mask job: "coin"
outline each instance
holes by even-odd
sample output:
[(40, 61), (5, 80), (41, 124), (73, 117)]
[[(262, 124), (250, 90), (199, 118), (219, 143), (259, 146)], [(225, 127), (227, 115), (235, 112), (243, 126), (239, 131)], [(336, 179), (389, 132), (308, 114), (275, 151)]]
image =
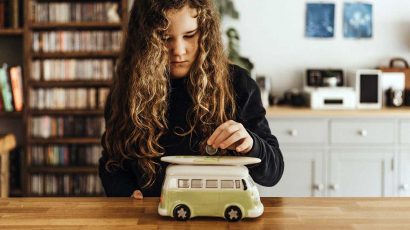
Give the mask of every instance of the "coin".
[(218, 148), (214, 148), (210, 145), (207, 145), (205, 149), (207, 154), (210, 155), (214, 155), (218, 152)]

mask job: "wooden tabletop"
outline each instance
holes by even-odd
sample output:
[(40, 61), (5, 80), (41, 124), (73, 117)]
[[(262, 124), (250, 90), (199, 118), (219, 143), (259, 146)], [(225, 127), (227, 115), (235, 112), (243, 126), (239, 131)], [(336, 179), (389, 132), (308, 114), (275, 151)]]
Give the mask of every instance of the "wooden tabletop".
[(194, 218), (186, 222), (179, 222), (167, 217), (162, 217), (157, 214), (158, 198), (146, 198), (142, 200), (134, 200), (130, 198), (6, 198), (0, 200), (0, 229), (117, 229), (179, 229), (184, 228), (201, 229), (205, 228), (212, 229), (287, 229), (291, 230), (304, 229), (396, 229), (410, 229), (410, 198), (261, 198), (265, 208), (265, 212), (261, 217), (254, 219), (245, 219), (236, 223), (230, 223), (221, 218)]

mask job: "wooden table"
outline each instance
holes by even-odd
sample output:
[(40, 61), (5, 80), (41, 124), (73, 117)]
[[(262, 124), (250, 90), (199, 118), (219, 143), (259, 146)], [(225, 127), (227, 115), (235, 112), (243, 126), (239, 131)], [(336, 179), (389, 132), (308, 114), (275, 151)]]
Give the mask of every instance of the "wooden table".
[(291, 230), (300, 229), (390, 229), (410, 229), (410, 198), (262, 198), (265, 208), (265, 213), (258, 219), (245, 219), (237, 223), (229, 223), (219, 218), (195, 218), (186, 222), (179, 222), (167, 217), (162, 217), (157, 214), (158, 198), (146, 198), (142, 200), (134, 200), (130, 198), (5, 198), (0, 200), (0, 229), (116, 229), (179, 229), (183, 228), (200, 229), (208, 228), (212, 230), (217, 229), (287, 229)]

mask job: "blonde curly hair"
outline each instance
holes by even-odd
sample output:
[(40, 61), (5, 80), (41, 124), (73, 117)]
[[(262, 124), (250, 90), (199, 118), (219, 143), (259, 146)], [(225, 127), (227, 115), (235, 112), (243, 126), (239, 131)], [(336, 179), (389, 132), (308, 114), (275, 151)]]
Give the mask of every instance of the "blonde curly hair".
[[(170, 75), (168, 53), (163, 36), (169, 25), (166, 12), (170, 10), (181, 9), (187, 4), (192, 8), (197, 10), (199, 41), (198, 55), (190, 70), (187, 88), (192, 100), (193, 105), (187, 116), (187, 120), (189, 129), (178, 135), (191, 135), (196, 132), (204, 136), (210, 136), (217, 127), (224, 122), (233, 118), (236, 112), (234, 95), (228, 68), (228, 60), (222, 44), (219, 17), (211, 0), (135, 0), (132, 8), (127, 30), (118, 62), (112, 87), (108, 99), (105, 113), (106, 119), (106, 131), (102, 140), (102, 144), (108, 155), (109, 159), (105, 166), (108, 171), (112, 166), (121, 167), (124, 160), (136, 160), (139, 166), (145, 173), (145, 187), (151, 186), (155, 181), (155, 176), (157, 169), (154, 158), (164, 155), (164, 149), (159, 143), (159, 139), (167, 130), (167, 113), (170, 82)], [(203, 140), (200, 144), (200, 151), (204, 152), (207, 140)]]

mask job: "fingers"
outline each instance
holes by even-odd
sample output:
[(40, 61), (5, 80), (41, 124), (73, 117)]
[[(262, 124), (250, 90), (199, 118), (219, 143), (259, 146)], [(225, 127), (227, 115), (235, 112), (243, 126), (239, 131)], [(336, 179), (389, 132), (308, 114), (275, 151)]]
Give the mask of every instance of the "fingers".
[(143, 199), (143, 195), (140, 190), (135, 190), (132, 195), (132, 197), (138, 200), (142, 200)]
[(220, 144), (219, 145), (221, 149), (224, 149), (245, 138), (246, 136), (246, 134), (242, 131), (244, 130), (239, 130), (235, 132), (230, 136), (226, 139)]
[(245, 138), (243, 142), (238, 146), (237, 146), (235, 150), (236, 150), (236, 152), (243, 154), (247, 153), (252, 149), (253, 145), (253, 138), (249, 136), (250, 137)]
[(216, 138), (228, 127), (233, 123), (235, 123), (234, 121), (230, 120), (220, 125), (213, 133), (209, 138), (207, 142), (208, 145), (213, 145), (214, 147), (218, 147), (214, 145), (215, 143)]
[(253, 145), (253, 140), (252, 138), (242, 124), (231, 120), (222, 124), (216, 129), (207, 142), (208, 145), (212, 145), (215, 148), (227, 149), (234, 150), (241, 153), (246, 153), (250, 151)]
[(242, 124), (234, 122), (235, 121), (227, 121), (218, 127), (214, 132), (209, 139), (208, 143), (212, 145), (214, 148), (218, 148), (222, 147), (219, 145), (233, 134), (243, 128)]

